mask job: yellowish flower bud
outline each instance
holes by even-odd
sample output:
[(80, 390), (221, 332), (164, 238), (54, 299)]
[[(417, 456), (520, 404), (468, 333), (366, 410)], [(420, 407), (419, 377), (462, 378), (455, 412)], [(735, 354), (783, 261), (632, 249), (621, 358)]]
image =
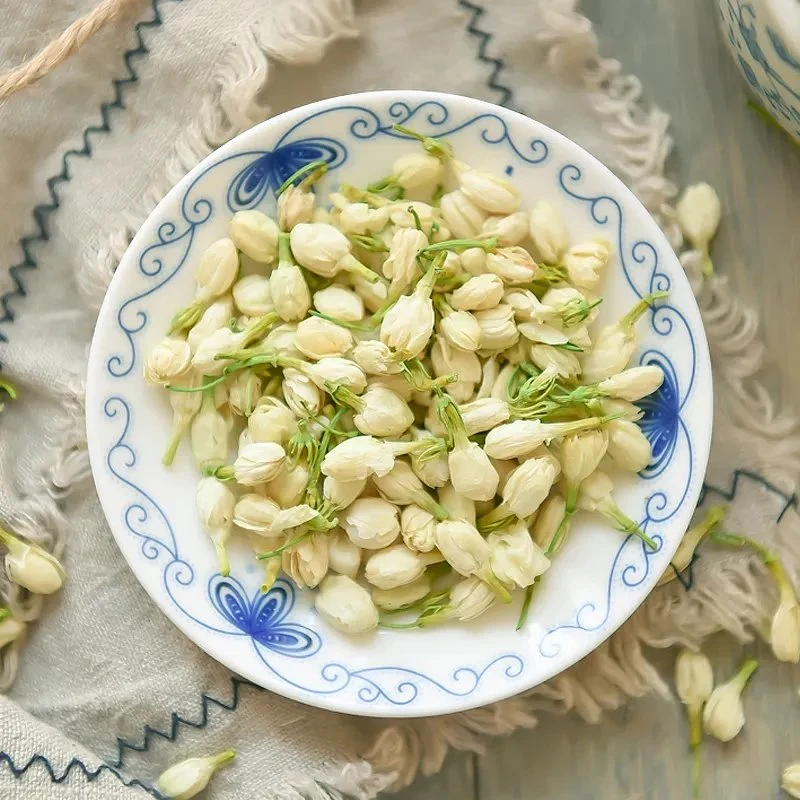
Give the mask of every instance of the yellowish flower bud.
[(730, 741), (738, 735), (745, 723), (745, 719), (741, 695), (747, 683), (758, 666), (758, 661), (751, 659), (744, 662), (734, 677), (727, 682), (715, 688), (706, 702), (703, 712), (703, 722), (705, 732), (724, 742)]
[(357, 394), (363, 393), (367, 386), (367, 378), (364, 372), (358, 365), (347, 359), (334, 356), (321, 358), (318, 362), (306, 364), (303, 370), (319, 388), (325, 390), (327, 383), (338, 384)]
[(524, 523), (518, 523), (507, 529), (488, 534), (487, 540), (490, 550), (490, 564), (493, 574), (504, 584), (511, 587), (525, 588), (533, 584), (536, 578), (544, 573), (550, 567), (550, 561), (534, 541)]
[(316, 360), (328, 356), (340, 356), (347, 352), (353, 345), (353, 340), (350, 331), (327, 320), (313, 316), (302, 320), (297, 326), (295, 344), (300, 351), (308, 357)]
[(529, 223), (528, 214), (522, 210), (506, 216), (494, 216), (487, 218), (484, 222), (482, 230), (483, 235), (495, 237), (501, 247), (509, 247), (518, 245), (527, 238), (529, 231)]
[(204, 394), (202, 409), (194, 418), (191, 424), (191, 441), (193, 456), (198, 467), (219, 466), (225, 463), (228, 455), (228, 431), (225, 419), (215, 406), (212, 393), (207, 390)]
[(375, 340), (367, 340), (358, 343), (352, 353), (352, 357), (359, 366), (369, 375), (399, 374), (401, 370), (399, 363), (395, 360), (389, 347), (381, 341)]
[(411, 504), (402, 509), (400, 518), (401, 532), (404, 542), (409, 549), (419, 552), (431, 552), (435, 546), (436, 518), (430, 513), (417, 505)]
[(299, 186), (291, 185), (280, 194), (277, 201), (278, 219), (279, 226), (281, 231), (290, 231), (298, 224), (311, 222), (314, 214), (315, 197), (313, 193)]
[(315, 534), (302, 539), (298, 544), (282, 553), (282, 569), (294, 582), (301, 589), (306, 587), (311, 588), (318, 586), (328, 572), (329, 560), (327, 538), (324, 534)]
[(595, 240), (572, 246), (563, 256), (563, 263), (567, 270), (569, 281), (578, 288), (590, 290), (595, 288), (599, 282), (604, 268), (608, 262), (611, 254), (611, 243), (604, 239), (595, 239)]
[(329, 569), (341, 575), (345, 575), (353, 579), (357, 577), (361, 562), (362, 549), (352, 542), (343, 531), (337, 530), (327, 535)]
[(450, 297), (450, 305), (457, 310), (470, 311), (487, 310), (496, 307), (503, 297), (504, 285), (501, 279), (496, 274), (481, 274), (472, 278), (455, 290)]
[(424, 574), (415, 580), (404, 585), (389, 589), (376, 588), (372, 590), (372, 599), (375, 605), (380, 609), (391, 611), (399, 610), (408, 607), (421, 600), (431, 591), (431, 580)]
[(372, 234), (382, 230), (387, 225), (389, 218), (389, 208), (383, 207), (373, 209), (366, 203), (359, 202), (355, 203), (349, 203), (340, 210), (338, 218), (338, 225), (341, 231), (351, 234), (360, 235)]
[(536, 518), (533, 529), (533, 540), (544, 552), (549, 550), (557, 530), (565, 515), (566, 505), (565, 499), (560, 494), (552, 494), (541, 506)]
[(261, 378), (252, 372), (244, 371), (235, 374), (230, 380), (228, 388), (228, 404), (232, 413), (238, 416), (246, 417), (252, 414), (261, 396), (262, 384)]
[(18, 639), (24, 634), (26, 626), (24, 622), (13, 617), (7, 608), (0, 607), (0, 649)]
[(452, 235), (458, 238), (467, 239), (473, 238), (480, 234), (487, 215), (485, 211), (478, 206), (460, 190), (456, 190), (443, 195), (440, 202), (440, 210), (445, 223), (449, 228)]
[(581, 363), (576, 354), (570, 351), (544, 344), (532, 344), (530, 348), (531, 359), (536, 366), (543, 370), (548, 369), (554, 369), (559, 377), (565, 379), (573, 379), (581, 373)]
[(374, 586), (384, 590), (392, 589), (408, 584), (422, 576), (425, 570), (425, 563), (418, 554), (401, 543), (379, 551), (369, 556), (365, 566), (364, 574), (367, 581)]
[(278, 245), (279, 229), (274, 220), (256, 209), (237, 212), (231, 220), (228, 233), (238, 249), (254, 260), (260, 263), (272, 264), (276, 261), (278, 253)]
[(305, 495), (309, 479), (308, 469), (304, 463), (293, 464), (287, 461), (276, 478), (270, 482), (267, 488), (269, 496), (283, 508), (293, 507), (300, 503)]
[(559, 474), (558, 463), (555, 459), (541, 458), (530, 458), (512, 471), (508, 476), (502, 491), (503, 505), (513, 514), (521, 520), (533, 515), (548, 496), (553, 485)]
[(323, 580), (315, 597), (315, 607), (319, 614), (332, 626), (346, 633), (360, 633), (369, 631), (377, 627), (379, 619), (378, 611), (371, 599), (369, 592), (346, 575), (330, 575)]
[(427, 153), (408, 153), (397, 158), (393, 164), (391, 174), (392, 180), (399, 186), (407, 191), (427, 190), (436, 186), (440, 181), (443, 168), (441, 160)]
[(171, 767), (160, 775), (156, 785), (160, 793), (173, 800), (189, 800), (205, 789), (217, 769), (235, 758), (235, 750), (227, 750), (217, 755), (198, 758), (190, 758)]
[(460, 407), (461, 416), (468, 436), (472, 436), (478, 433), (487, 431), (507, 421), (511, 415), (508, 405), (505, 401), (493, 398), (475, 400)]
[(652, 365), (629, 368), (598, 383), (598, 390), (614, 398), (618, 398), (630, 402), (635, 402), (655, 392), (661, 385), (665, 376), (660, 367)]
[(541, 258), (546, 264), (558, 264), (569, 246), (568, 234), (560, 217), (554, 208), (544, 201), (539, 201), (530, 212), (530, 235)]
[(264, 397), (258, 401), (252, 413), (248, 418), (248, 428), (252, 442), (273, 442), (284, 446), (297, 431), (297, 425), (295, 416), (289, 408), (279, 399), (271, 397)]
[(234, 478), (240, 485), (251, 486), (270, 481), (276, 477), (282, 468), (286, 457), (284, 449), (281, 445), (271, 442), (258, 442), (249, 445), (241, 450), (234, 462), (233, 467)]
[(190, 346), (186, 340), (176, 337), (165, 337), (151, 352), (144, 365), (144, 377), (147, 382), (153, 385), (165, 385), (172, 382), (175, 378), (186, 374), (191, 367), (192, 355)]
[(344, 510), (340, 517), (340, 523), (352, 542), (364, 549), (375, 550), (387, 547), (395, 541), (400, 533), (397, 507), (382, 498), (359, 498)]
[(504, 350), (514, 345), (519, 338), (519, 332), (514, 321), (514, 310), (509, 306), (501, 303), (493, 308), (485, 310), (476, 311), (474, 315), (480, 326), (482, 334), (481, 339), (481, 346), (483, 351), (495, 351)]
[[(715, 235), (721, 219), (721, 204), (718, 196), (714, 189), (705, 182), (687, 187), (676, 207), (678, 222), (685, 236), (695, 248), (707, 257), (709, 244)], [(705, 268), (707, 274), (713, 271), (710, 260), (707, 258)]]
[(436, 547), (456, 572), (467, 577), (474, 575), (483, 575), (489, 568), (490, 549), (487, 542), (473, 525), (464, 520), (455, 519), (439, 522), (436, 528), (435, 537)]
[(783, 771), (782, 776), (781, 789), (788, 795), (793, 798), (800, 798), (800, 763), (796, 763), (787, 766)]
[(465, 441), (457, 444), (449, 453), (448, 460), (451, 482), (456, 491), (474, 501), (490, 500), (495, 496), (499, 482), (499, 477), (488, 456), (477, 443)]
[(345, 440), (328, 452), (321, 465), (322, 474), (343, 482), (364, 480), (373, 474), (385, 475), (393, 468), (395, 457), (390, 445), (371, 436), (360, 436)]
[(408, 405), (396, 394), (390, 390), (378, 385), (368, 387), (367, 391), (361, 396), (361, 403), (358, 410), (353, 419), (355, 426), (360, 432), (372, 436), (395, 438), (401, 436), (414, 423), (414, 416)]
[(360, 322), (363, 318), (365, 313), (363, 300), (356, 292), (339, 285), (334, 284), (313, 294), (313, 305), (319, 312), (340, 320), (348, 322)]
[(270, 289), (270, 280), (262, 275), (252, 274), (239, 279), (234, 285), (232, 291), (233, 299), (237, 309), (243, 314), (254, 317), (259, 317), (275, 310)]
[(428, 239), (422, 231), (411, 227), (398, 229), (394, 232), (391, 242), (388, 256), (382, 266), (384, 276), (392, 281), (391, 288), (394, 296), (409, 286), (418, 278), (420, 271), (417, 259), (417, 253), (428, 245)]
[(469, 311), (460, 311), (448, 310), (440, 320), (440, 331), (443, 337), (458, 349), (473, 352), (481, 348), (482, 338), (482, 330), (476, 318)]
[(7, 550), (5, 557), (5, 567), (8, 578), (13, 582), (34, 593), (44, 595), (53, 593), (59, 590), (63, 584), (65, 573), (63, 567), (55, 557), (39, 546), (25, 542), (0, 527), (0, 540)]
[(323, 403), (323, 396), (320, 390), (308, 376), (297, 370), (289, 368), (284, 370), (283, 393), (286, 404), (296, 417), (311, 417), (316, 416), (320, 413)]
[(233, 493), (220, 481), (212, 477), (201, 478), (198, 484), (196, 494), (196, 506), (201, 523), (212, 541), (218, 558), (220, 574), (229, 575), (229, 565), (226, 547), (230, 535), (233, 518), (235, 499)]
[(486, 254), (486, 269), (491, 273), (499, 277), (506, 284), (512, 285), (529, 283), (533, 280), (536, 270), (536, 264), (531, 255), (523, 247), (515, 246), (500, 249)]
[(652, 454), (650, 442), (635, 423), (622, 419), (617, 419), (609, 422), (606, 428), (608, 435), (608, 453), (618, 466), (630, 472), (640, 472), (651, 462)]
[(454, 161), (453, 163), (460, 188), (462, 192), (473, 204), (490, 213), (507, 215), (515, 212), (520, 206), (521, 198), (518, 190), (512, 183), (489, 173), (473, 169), (462, 162)]

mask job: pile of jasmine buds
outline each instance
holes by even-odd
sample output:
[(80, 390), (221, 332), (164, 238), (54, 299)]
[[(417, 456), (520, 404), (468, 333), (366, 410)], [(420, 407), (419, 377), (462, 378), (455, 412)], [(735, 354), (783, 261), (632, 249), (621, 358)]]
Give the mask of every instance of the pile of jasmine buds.
[(321, 616), (339, 630), (358, 634), (378, 626), (415, 627), (474, 619), (496, 603), (510, 603), (515, 590), (525, 592), (518, 627), (522, 627), (536, 586), (561, 548), (577, 511), (601, 515), (621, 534), (639, 537), (644, 548), (657, 545), (614, 501), (612, 471), (640, 472), (651, 460), (650, 444), (635, 423), (642, 413), (634, 403), (659, 388), (664, 376), (658, 366), (627, 367), (636, 347), (636, 323), (665, 293), (646, 295), (612, 325), (592, 329), (602, 299), (597, 292), (612, 249), (605, 239), (572, 242), (555, 208), (542, 201), (526, 212), (514, 184), (459, 162), (447, 143), (397, 128), (422, 148), (396, 159), (389, 174), (364, 188), (341, 184), (323, 207), (313, 186), (327, 170), (321, 161), (304, 166), (278, 190), (277, 221), (256, 209), (234, 214), (226, 237), (212, 244), (197, 260), (195, 297), (175, 314), (169, 333), (151, 352), (143, 369), (146, 382), (166, 389), (175, 423), (163, 460), (169, 465), (187, 436), (199, 471), (196, 508), (219, 559), (220, 573), (229, 574), (228, 543), (233, 532), (246, 536), (264, 568), (265, 592), (282, 571), (299, 587), (318, 588), (314, 603)]

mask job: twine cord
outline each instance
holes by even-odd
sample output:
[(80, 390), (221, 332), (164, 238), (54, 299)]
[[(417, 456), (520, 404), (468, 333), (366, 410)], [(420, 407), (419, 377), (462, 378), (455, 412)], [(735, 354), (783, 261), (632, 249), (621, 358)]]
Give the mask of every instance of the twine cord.
[(32, 58), (15, 69), (0, 75), (0, 101), (4, 100), (41, 79), (57, 67), (85, 44), (88, 40), (119, 15), (125, 7), (141, 0), (103, 0), (93, 10), (70, 25), (58, 38), (51, 42)]

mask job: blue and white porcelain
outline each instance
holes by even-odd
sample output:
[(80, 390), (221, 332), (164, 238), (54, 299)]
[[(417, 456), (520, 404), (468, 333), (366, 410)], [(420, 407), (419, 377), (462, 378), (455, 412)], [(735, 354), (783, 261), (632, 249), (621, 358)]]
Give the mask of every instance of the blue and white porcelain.
[(718, 8), (725, 41), (756, 99), (788, 133), (800, 141), (800, 0), (718, 0)]
[[(640, 605), (666, 567), (689, 523), (700, 491), (711, 443), (712, 387), (708, 348), (698, 309), (680, 264), (653, 219), (611, 171), (562, 135), (520, 114), (474, 99), (432, 93), (389, 91), (335, 98), (291, 111), (256, 126), (209, 156), (166, 196), (139, 231), (116, 272), (100, 314), (91, 351), (87, 391), (88, 440), (96, 486), (112, 532), (138, 580), (164, 612), (193, 642), (237, 673), (269, 689), (302, 702), (347, 713), (389, 717), (444, 714), (497, 701), (549, 679), (596, 648)], [(204, 248), (224, 234), (233, 212), (251, 207), (274, 213), (276, 188), (300, 165), (323, 157), (330, 165), (323, 192), (342, 181), (363, 184), (388, 172), (394, 158), (418, 146), (392, 130), (393, 122), (448, 140), (466, 163), (512, 178), (529, 206), (543, 198), (558, 208), (575, 242), (599, 235), (613, 241), (616, 251), (604, 286), (601, 324), (618, 318), (646, 293), (666, 289), (670, 297), (640, 322), (636, 363), (659, 363), (667, 376), (659, 393), (645, 402), (642, 426), (653, 445), (654, 461), (642, 474), (618, 481), (618, 502), (659, 544), (655, 553), (614, 531), (596, 517), (578, 515), (567, 544), (543, 582), (524, 631), (514, 631), (519, 606), (499, 607), (473, 623), (410, 631), (381, 629), (368, 635), (348, 636), (327, 627), (313, 609), (312, 596), (282, 578), (266, 595), (259, 593), (261, 571), (246, 543), (233, 547), (231, 577), (219, 576), (213, 549), (195, 517), (194, 496), (197, 474), (186, 444), (169, 470), (159, 460), (172, 423), (166, 395), (142, 382), (143, 355), (163, 336), (173, 312), (194, 294), (193, 265)]]

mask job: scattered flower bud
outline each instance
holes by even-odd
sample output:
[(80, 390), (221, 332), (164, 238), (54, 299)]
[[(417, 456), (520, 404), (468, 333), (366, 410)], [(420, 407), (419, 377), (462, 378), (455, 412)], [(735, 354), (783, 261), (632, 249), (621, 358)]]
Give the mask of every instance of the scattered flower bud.
[(705, 732), (723, 742), (729, 742), (738, 735), (745, 723), (745, 719), (741, 695), (750, 678), (758, 667), (758, 661), (751, 658), (742, 664), (735, 676), (725, 683), (717, 687), (713, 690), (704, 707), (703, 714), (703, 723)]
[(391, 174), (392, 181), (406, 191), (414, 191), (427, 190), (434, 187), (440, 182), (443, 168), (441, 160), (427, 153), (410, 153), (398, 157), (393, 164)]
[(291, 410), (281, 401), (272, 397), (260, 398), (247, 421), (251, 440), (255, 442), (273, 442), (284, 446), (293, 435), (297, 433), (297, 425), (295, 417)]
[(278, 476), (267, 486), (268, 495), (283, 508), (293, 507), (300, 503), (305, 495), (309, 480), (309, 472), (307, 466), (302, 463), (293, 464), (287, 461)]
[(352, 256), (350, 243), (345, 235), (336, 228), (329, 224), (312, 222), (298, 224), (290, 232), (291, 250), (297, 262), (310, 271), (325, 278), (332, 278), (341, 271), (354, 272), (369, 281), (378, 281), (377, 276)]
[(642, 298), (618, 323), (605, 327), (600, 331), (592, 348), (588, 353), (584, 353), (581, 360), (583, 379), (589, 383), (600, 382), (624, 370), (633, 354), (636, 345), (635, 322), (664, 294), (656, 292)]
[(274, 308), (284, 321), (294, 321), (303, 320), (306, 316), (311, 305), (311, 297), (307, 282), (300, 269), (293, 260), (289, 245), (289, 234), (281, 233), (279, 240), (279, 262), (277, 267), (271, 274), (269, 280), (269, 287)]
[(313, 304), (317, 311), (328, 316), (347, 322), (359, 322), (363, 319), (365, 314), (364, 303), (361, 297), (355, 292), (342, 286), (334, 284), (313, 294)]
[(695, 249), (699, 251), (704, 258), (704, 272), (707, 276), (713, 273), (713, 265), (708, 254), (709, 246), (716, 233), (721, 217), (721, 206), (719, 198), (714, 189), (705, 182), (687, 187), (676, 207), (678, 221), (683, 233)]
[[(419, 450), (414, 450), (410, 453), (412, 468), (419, 479), (426, 485), (432, 488), (438, 488), (445, 485), (450, 479), (447, 453), (443, 451), (434, 456), (422, 446)], [(431, 444), (434, 438), (427, 432), (412, 427), (410, 430), (413, 441)]]
[(450, 482), (440, 488), (437, 493), (439, 502), (448, 512), (450, 519), (455, 520), (463, 520), (474, 526), (476, 521), (476, 511), (475, 502), (457, 492)]
[(252, 274), (239, 279), (233, 286), (232, 293), (236, 307), (242, 314), (254, 317), (260, 317), (275, 310), (270, 289), (270, 280), (262, 275)]
[(292, 548), (282, 551), (282, 569), (294, 582), (299, 589), (317, 587), (328, 572), (329, 560), (327, 537), (321, 534), (315, 534), (305, 538)]
[(431, 552), (435, 546), (436, 519), (433, 514), (414, 504), (410, 504), (403, 508), (400, 516), (401, 532), (404, 542), (410, 550), (424, 553)]
[(481, 347), (482, 337), (482, 329), (475, 317), (469, 311), (456, 311), (449, 308), (443, 300), (439, 305), (441, 309), (447, 309), (443, 314), (440, 321), (440, 331), (443, 337), (449, 341), (456, 348), (471, 352), (477, 351)]
[(470, 577), (457, 583), (451, 590), (449, 615), (460, 621), (469, 621), (478, 617), (491, 607), (497, 599), (495, 592), (486, 584), (475, 577)]
[(385, 315), (380, 330), (380, 339), (397, 354), (398, 361), (418, 357), (425, 349), (433, 331), (435, 320), (433, 306), (430, 296), (436, 276), (435, 271), (431, 269), (417, 284), (412, 294), (401, 296)]
[(425, 570), (425, 563), (418, 554), (401, 543), (379, 551), (369, 556), (365, 566), (364, 575), (369, 583), (381, 589), (393, 589), (410, 583), (421, 577)]
[(302, 355), (296, 345), (296, 334), (297, 326), (289, 323), (284, 323), (275, 327), (269, 332), (264, 340), (263, 345), (266, 351), (287, 357), (299, 357)]
[(565, 516), (566, 508), (566, 500), (559, 494), (552, 494), (541, 506), (536, 518), (533, 529), (533, 540), (545, 552), (550, 551), (555, 536), (561, 523)]
[(252, 414), (261, 396), (262, 388), (262, 381), (260, 377), (250, 371), (243, 371), (233, 375), (229, 382), (228, 391), (228, 405), (231, 412), (238, 416), (247, 417)]
[(603, 270), (608, 262), (611, 254), (611, 245), (606, 239), (597, 239), (570, 247), (563, 256), (563, 263), (567, 270), (568, 278), (571, 283), (578, 288), (590, 290), (595, 288), (599, 283)]
[[(344, 481), (330, 476), (326, 476), (323, 482), (323, 497), (334, 509), (339, 510), (344, 509), (357, 499), (363, 492), (366, 486), (366, 478)], [(355, 441), (372, 437), (359, 437), (356, 439), (351, 439), (348, 441)]]
[(353, 419), (355, 426), (360, 432), (372, 436), (395, 438), (401, 436), (414, 423), (414, 415), (406, 403), (392, 391), (381, 386), (370, 386), (360, 398), (361, 402)]
[(725, 512), (723, 506), (716, 506), (711, 508), (700, 522), (693, 526), (685, 533), (677, 550), (670, 564), (665, 570), (656, 586), (661, 586), (673, 580), (681, 573), (688, 568), (694, 559), (695, 550), (702, 541), (722, 520)]
[(461, 191), (468, 200), (478, 207), (492, 214), (512, 214), (519, 208), (521, 201), (520, 193), (513, 184), (506, 180), (482, 171), (476, 170), (461, 162), (454, 161), (453, 164)]
[(400, 364), (395, 360), (389, 347), (381, 341), (375, 340), (367, 340), (358, 343), (351, 353), (355, 362), (369, 375), (399, 374), (401, 370)]
[(282, 388), (285, 401), (290, 410), (298, 417), (314, 417), (320, 413), (323, 403), (323, 396), (320, 390), (308, 376), (297, 370), (289, 368), (284, 370), (283, 375), (284, 380)]
[(500, 249), (486, 254), (486, 268), (488, 272), (497, 276), (506, 284), (512, 285), (529, 283), (533, 280), (536, 270), (536, 264), (531, 255), (523, 247), (515, 246)]
[(439, 518), (443, 519), (447, 518), (447, 513), (425, 489), (422, 482), (416, 475), (408, 462), (401, 460), (396, 460), (392, 470), (383, 476), (373, 475), (371, 480), (383, 498), (396, 505), (401, 506), (415, 504), (425, 509)]
[(383, 207), (373, 209), (366, 203), (359, 202), (355, 203), (349, 203), (340, 210), (338, 218), (339, 228), (345, 233), (357, 235), (363, 235), (372, 234), (380, 231), (387, 225), (389, 218), (389, 208)]
[(575, 353), (548, 345), (540, 344), (533, 344), (530, 349), (531, 360), (541, 370), (553, 369), (560, 378), (569, 380), (579, 375), (581, 371), (581, 364)]
[(472, 500), (491, 500), (496, 494), (499, 482), (499, 477), (488, 456), (478, 444), (465, 440), (456, 445), (449, 453), (448, 460), (451, 482), (457, 492)]
[(204, 790), (218, 768), (234, 759), (236, 754), (234, 750), (227, 750), (214, 756), (187, 759), (169, 768), (159, 776), (156, 785), (160, 793), (173, 800), (189, 800)]
[(217, 299), (206, 308), (199, 320), (189, 331), (187, 335), (187, 341), (193, 354), (202, 340), (217, 330), (227, 326), (234, 314), (234, 305), (231, 295), (226, 295)]
[(498, 351), (507, 349), (516, 343), (520, 335), (514, 321), (514, 310), (509, 306), (501, 303), (491, 309), (476, 311), (474, 315), (481, 329), (481, 346), (483, 351)]
[(460, 407), (461, 416), (468, 436), (472, 436), (478, 433), (490, 430), (507, 421), (510, 416), (510, 410), (508, 404), (504, 401), (489, 397), (473, 401)]
[(311, 222), (313, 218), (315, 201), (314, 194), (301, 186), (290, 185), (278, 197), (277, 206), (279, 227), (281, 231), (289, 232), (298, 224)]
[(553, 439), (563, 437), (573, 433), (600, 427), (603, 423), (603, 418), (594, 417), (586, 419), (563, 423), (544, 423), (539, 420), (518, 420), (498, 426), (489, 432), (486, 437), (484, 448), (489, 456), (498, 459), (525, 458), (543, 444), (547, 444)]
[(438, 221), (437, 213), (430, 204), (418, 201), (400, 201), (393, 206), (390, 216), (391, 223), (397, 228), (417, 229), (418, 225), (427, 237), (431, 234), (433, 223)]
[(258, 263), (273, 264), (277, 258), (279, 229), (275, 221), (260, 211), (252, 210), (236, 212), (230, 222), (229, 234), (237, 248)]
[(637, 473), (645, 469), (652, 459), (652, 452), (650, 442), (635, 423), (622, 419), (616, 419), (609, 422), (606, 427), (608, 434), (608, 453), (617, 465), (623, 469), (632, 472)]
[(486, 250), (480, 247), (473, 247), (465, 249), (461, 252), (459, 257), (461, 266), (464, 271), (476, 277), (480, 275), (488, 273), (486, 262)]
[(359, 498), (343, 511), (340, 518), (340, 524), (353, 543), (367, 550), (375, 550), (387, 547), (395, 541), (400, 533), (400, 528), (398, 518), (398, 509), (392, 504), (380, 498)]
[(194, 418), (191, 424), (191, 440), (192, 450), (195, 462), (200, 469), (210, 466), (220, 466), (224, 464), (228, 455), (228, 431), (226, 421), (216, 408), (212, 391), (207, 390), (203, 394), (203, 400), (201, 410)]
[(773, 617), (771, 628), (771, 646), (776, 659), (783, 662), (796, 663), (800, 662), (800, 608), (795, 591), (783, 568), (778, 565), (773, 565), (773, 573), (778, 580), (779, 596), (779, 604)]
[(450, 305), (457, 310), (470, 311), (488, 310), (497, 306), (503, 297), (504, 285), (501, 279), (496, 274), (481, 274), (472, 278), (454, 291), (450, 297)]
[(362, 552), (361, 548), (352, 542), (343, 531), (337, 530), (327, 536), (328, 556), (329, 568), (340, 575), (345, 575), (353, 579), (357, 577), (361, 562)]
[(249, 445), (240, 451), (233, 465), (233, 476), (238, 483), (244, 486), (252, 486), (273, 480), (281, 470), (284, 464), (286, 456), (284, 448), (280, 445), (272, 442), (258, 442)]
[(600, 382), (597, 387), (601, 392), (611, 397), (620, 399), (630, 402), (635, 402), (655, 392), (662, 384), (665, 375), (660, 367), (652, 365), (644, 366), (629, 368)]
[(325, 457), (321, 466), (321, 471), (325, 475), (344, 482), (363, 480), (374, 474), (385, 475), (392, 469), (395, 459), (391, 445), (385, 442), (370, 436), (359, 436), (344, 441), (332, 449)]
[(524, 588), (532, 585), (550, 566), (550, 561), (532, 539), (525, 524), (520, 522), (508, 529), (489, 534), (487, 540), (490, 550), (490, 565), (493, 573), (505, 586)]
[(568, 235), (563, 223), (556, 211), (550, 204), (540, 200), (534, 207), (530, 213), (530, 235), (539, 254), (543, 261), (548, 264), (558, 264), (569, 246)]
[(205, 477), (199, 481), (196, 492), (196, 506), (200, 520), (206, 532), (209, 536), (214, 546), (219, 564), (219, 571), (224, 576), (229, 575), (229, 564), (226, 547), (231, 531), (235, 502), (234, 494), (220, 481), (212, 477)]
[(5, 567), (8, 578), (13, 582), (34, 593), (44, 595), (51, 594), (59, 590), (63, 584), (65, 573), (63, 567), (55, 557), (39, 546), (25, 542), (0, 527), (0, 540), (7, 550), (5, 557)]
[(13, 617), (9, 609), (0, 606), (0, 649), (13, 642), (22, 636), (25, 630), (26, 626), (24, 622)]
[(191, 367), (192, 353), (190, 346), (186, 340), (176, 337), (165, 337), (151, 352), (144, 365), (144, 378), (149, 384), (164, 386), (172, 382), (176, 378), (186, 374)]
[(334, 356), (322, 358), (315, 363), (310, 363), (304, 366), (303, 371), (320, 389), (325, 389), (327, 383), (338, 384), (357, 394), (363, 393), (367, 386), (367, 378), (364, 372), (358, 365), (347, 359)]
[(496, 238), (500, 247), (509, 247), (518, 245), (527, 238), (529, 231), (529, 215), (521, 210), (506, 216), (493, 216), (486, 219), (483, 225), (482, 234)]
[(335, 628), (346, 633), (362, 633), (373, 629), (378, 626), (379, 615), (368, 591), (346, 575), (328, 575), (321, 584), (315, 598), (315, 608), (322, 617)]
[(796, 798), (800, 798), (800, 763), (796, 763), (788, 766), (783, 770), (781, 788), (791, 797)]
[(378, 608), (387, 611), (397, 611), (411, 606), (426, 597), (431, 592), (431, 582), (429, 577), (424, 574), (412, 582), (390, 589), (373, 588), (372, 593), (372, 600)]
[(440, 203), (440, 210), (445, 223), (450, 230), (452, 235), (461, 239), (470, 239), (479, 235), (487, 216), (486, 212), (479, 207), (460, 190), (456, 190), (442, 195)]
[(420, 273), (417, 257), (418, 252), (428, 245), (428, 239), (423, 232), (414, 228), (399, 228), (394, 232), (389, 249), (389, 254), (383, 264), (382, 270), (385, 277), (391, 280), (390, 293), (395, 297), (402, 292), (416, 280)]
[(311, 316), (298, 323), (295, 338), (295, 345), (303, 354), (312, 359), (317, 360), (327, 356), (340, 356), (347, 352), (353, 345), (353, 339), (350, 331), (325, 319)]
[(473, 525), (464, 520), (453, 519), (437, 523), (435, 534), (436, 547), (455, 571), (464, 576), (481, 575), (487, 572), (489, 567), (490, 549), (487, 542)]
[(690, 726), (690, 745), (694, 757), (693, 786), (694, 796), (699, 797), (700, 747), (702, 740), (702, 712), (703, 706), (710, 696), (713, 688), (713, 677), (711, 665), (706, 656), (701, 653), (682, 649), (678, 655), (676, 662), (676, 674), (675, 679), (677, 692), (680, 700), (687, 708)]
[[(571, 490), (577, 490), (581, 483), (596, 471), (608, 448), (608, 436), (606, 432), (601, 430), (590, 430), (585, 432), (569, 435), (562, 440), (560, 450), (560, 458), (563, 472), (568, 488), (567, 506), (569, 511)], [(577, 500), (577, 494), (572, 504)]]
[(511, 471), (502, 490), (503, 504), (508, 511), (520, 519), (524, 519), (534, 514), (547, 497), (560, 472), (555, 459), (539, 458), (530, 458)]
[(481, 378), (481, 368), (480, 361), (475, 353), (458, 349), (442, 336), (437, 336), (431, 349), (431, 359), (434, 375), (440, 377), (457, 374), (462, 382), (473, 384), (478, 382)]

